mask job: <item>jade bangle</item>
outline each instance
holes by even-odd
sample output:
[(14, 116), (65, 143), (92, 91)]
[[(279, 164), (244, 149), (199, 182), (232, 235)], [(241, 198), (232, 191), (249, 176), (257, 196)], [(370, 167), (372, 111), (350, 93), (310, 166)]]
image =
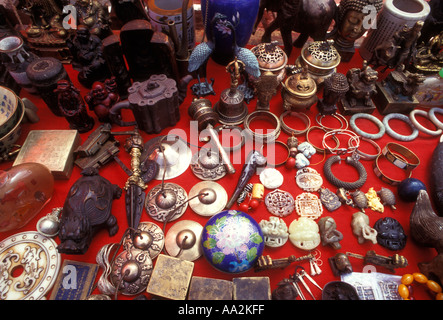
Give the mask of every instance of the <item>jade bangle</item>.
[[(419, 133), (418, 129), (415, 127), (408, 116), (403, 114), (397, 113), (393, 113), (386, 115), (383, 119), (383, 123), (385, 127), (386, 131), (387, 134), (393, 138), (400, 141), (411, 141), (417, 138)], [(412, 133), (408, 136), (399, 134), (392, 129), (389, 125), (389, 120), (391, 120), (392, 119), (397, 119), (405, 122), (411, 127), (412, 131)]]
[(429, 119), (430, 119), (427, 112), (423, 110), (417, 109), (410, 111), (409, 117), (414, 126), (420, 131), (424, 133), (429, 135), (434, 136), (440, 135), (443, 131), (442, 129), (438, 128), (436, 129), (438, 130), (431, 130), (427, 128), (426, 128), (418, 122), (415, 116), (418, 114), (428, 118)]
[[(353, 115), (350, 119), (349, 123), (351, 128), (359, 135), (366, 138), (374, 140), (380, 139), (385, 134), (386, 130), (384, 125), (383, 122), (374, 116), (370, 114), (364, 113), (358, 113)], [(376, 124), (379, 129), (378, 133), (373, 134), (365, 132), (359, 128), (356, 124), (356, 119), (358, 119), (361, 118), (369, 120)]]
[(431, 122), (437, 127), (441, 129), (443, 129), (443, 122), (439, 121), (435, 115), (435, 113), (438, 113), (443, 114), (443, 108), (434, 107), (436, 108), (430, 108), (428, 115)]

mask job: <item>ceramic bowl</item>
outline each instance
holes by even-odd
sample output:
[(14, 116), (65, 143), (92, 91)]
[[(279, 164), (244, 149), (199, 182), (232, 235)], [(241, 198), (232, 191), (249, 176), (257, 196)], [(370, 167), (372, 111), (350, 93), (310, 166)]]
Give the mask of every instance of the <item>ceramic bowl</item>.
[(21, 134), (21, 123), (23, 119), (25, 112), (25, 107), (21, 99), (18, 98), (18, 103), (16, 112), (18, 116), (17, 117), (17, 121), (14, 122), (14, 126), (5, 134), (1, 137), (0, 138), (0, 155), (2, 155), (10, 151), (14, 146), (14, 145), (20, 136)]
[(0, 137), (1, 137), (8, 133), (15, 125), (19, 116), (17, 109), (19, 103), (19, 99), (15, 93), (10, 89), (6, 87), (0, 86)]
[(259, 225), (252, 217), (242, 211), (230, 210), (226, 210), (217, 214), (210, 218), (203, 229), (201, 241), (203, 253), (208, 262), (215, 268), (221, 271), (229, 273), (240, 273), (245, 272), (255, 266), (257, 260), (262, 254), (264, 247), (264, 241), (263, 234)]

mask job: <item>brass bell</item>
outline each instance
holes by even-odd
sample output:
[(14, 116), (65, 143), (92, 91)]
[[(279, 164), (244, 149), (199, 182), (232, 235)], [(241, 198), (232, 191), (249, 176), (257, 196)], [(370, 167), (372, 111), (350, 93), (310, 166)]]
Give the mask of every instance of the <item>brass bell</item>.
[(236, 59), (228, 64), (226, 68), (227, 72), (231, 74), (231, 84), (230, 88), (223, 90), (220, 97), (220, 100), (215, 104), (214, 109), (219, 114), (219, 122), (226, 125), (237, 125), (241, 124), (248, 113), (248, 109), (246, 104), (244, 101), (244, 93), (238, 89), (238, 81), (245, 66), (243, 62)]

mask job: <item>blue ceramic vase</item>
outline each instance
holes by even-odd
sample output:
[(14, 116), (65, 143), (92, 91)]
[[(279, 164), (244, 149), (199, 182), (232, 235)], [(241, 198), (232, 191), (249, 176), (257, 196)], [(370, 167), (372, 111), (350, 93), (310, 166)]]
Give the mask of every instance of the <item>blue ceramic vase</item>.
[(225, 210), (210, 218), (203, 229), (201, 241), (203, 254), (210, 264), (218, 270), (229, 273), (241, 273), (247, 271), (253, 267), (258, 259), (263, 253), (264, 245), (263, 235), (260, 227), (256, 221), (250, 216), (244, 212), (233, 210)]
[(260, 0), (201, 0), (201, 10), (205, 27), (207, 39), (214, 44), (214, 51), (211, 58), (218, 64), (226, 65), (234, 59), (235, 46), (244, 47), (248, 42), (252, 33), (253, 29), (258, 13)]

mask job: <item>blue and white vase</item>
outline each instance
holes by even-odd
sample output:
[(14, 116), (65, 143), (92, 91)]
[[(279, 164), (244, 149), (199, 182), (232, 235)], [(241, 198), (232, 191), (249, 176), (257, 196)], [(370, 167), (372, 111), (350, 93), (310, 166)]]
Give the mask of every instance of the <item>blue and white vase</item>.
[(236, 46), (243, 47), (249, 42), (258, 13), (260, 0), (201, 0), (201, 10), (207, 38), (214, 46), (214, 51), (211, 58), (217, 63), (225, 65), (233, 60)]

